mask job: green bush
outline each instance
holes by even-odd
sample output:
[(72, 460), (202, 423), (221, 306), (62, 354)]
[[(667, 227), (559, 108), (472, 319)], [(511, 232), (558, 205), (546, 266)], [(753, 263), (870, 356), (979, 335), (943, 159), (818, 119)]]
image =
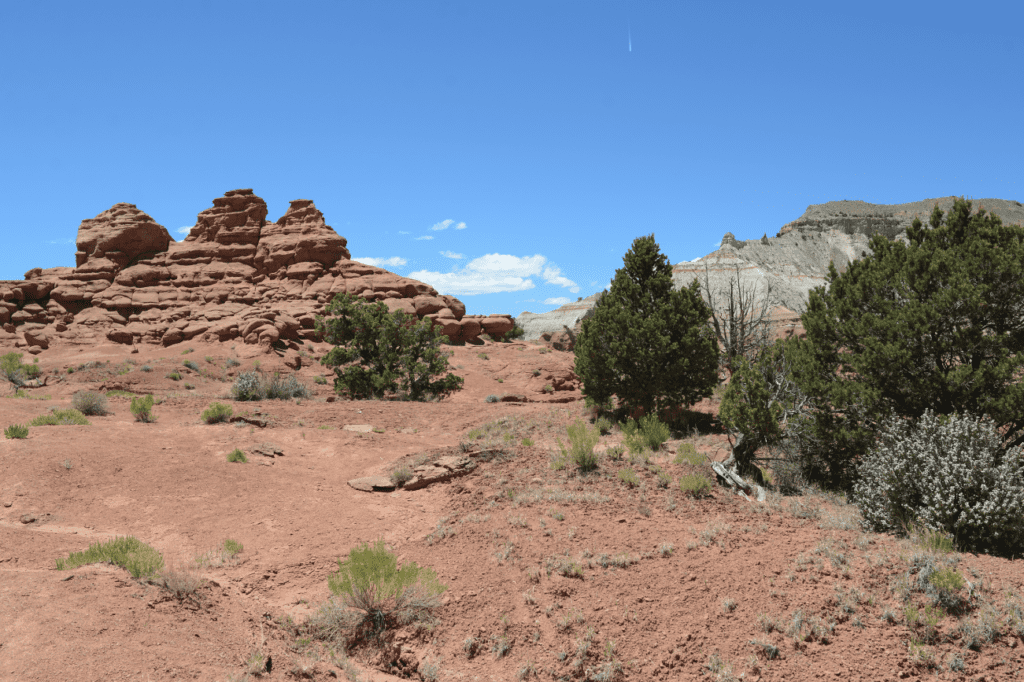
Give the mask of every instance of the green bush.
[(525, 334), (524, 328), (520, 326), (516, 323), (514, 323), (513, 329), (505, 334), (503, 338), (506, 342), (522, 338)]
[[(140, 371), (145, 372), (151, 372), (153, 368), (151, 366), (147, 365), (143, 365), (140, 367)], [(69, 370), (71, 369), (70, 367)]]
[(241, 363), (237, 359), (233, 358), (228, 358), (225, 362), (225, 367), (230, 369), (231, 368), (239, 366)]
[(173, 371), (164, 376), (174, 381), (178, 381), (182, 379), (181, 374), (177, 371)]
[(500, 401), (499, 397), (497, 395), (491, 394), (492, 395), (488, 395), (485, 399), (485, 402), (490, 403), (496, 403)]
[(27, 438), (29, 431), (28, 426), (16, 424), (12, 424), (4, 430), (4, 434), (7, 439), (23, 439)]
[(578, 419), (572, 424), (567, 427), (568, 438), (570, 443), (568, 450), (563, 444), (560, 438), (556, 438), (557, 443), (563, 459), (572, 461), (582, 473), (597, 469), (598, 455), (594, 451), (594, 446), (598, 443), (600, 435), (597, 429), (589, 429), (582, 420)]
[(188, 360), (183, 361), (183, 366), (196, 372), (200, 371), (199, 365), (194, 361)]
[(90, 423), (81, 412), (76, 409), (53, 409), (50, 414), (40, 416), (32, 420), (28, 426), (64, 425), (89, 425)]
[(275, 372), (272, 376), (264, 378), (262, 393), (266, 399), (288, 400), (295, 398), (308, 398), (312, 396), (312, 392), (292, 374), (282, 378), (279, 373)]
[(22, 353), (14, 352), (10, 352), (0, 357), (0, 376), (16, 386), (19, 387), (25, 383), (27, 376), (26, 365), (21, 364)]
[(612, 429), (613, 425), (611, 421), (607, 417), (601, 416), (595, 421), (595, 425), (601, 435), (606, 435), (610, 433)]
[(66, 559), (56, 558), (56, 570), (69, 570), (84, 565), (96, 563), (109, 563), (125, 568), (135, 579), (151, 577), (164, 566), (164, 561), (159, 551), (131, 536), (119, 537), (104, 543), (95, 543), (84, 551), (70, 554)]
[(927, 410), (916, 425), (896, 416), (884, 422), (879, 440), (858, 467), (859, 479), (854, 488), (854, 497), (866, 521), (877, 531), (904, 531), (908, 521), (913, 520), (923, 527), (951, 534), (956, 546), (970, 551), (1003, 554), (1019, 553), (1024, 543), (1024, 448), (1002, 449), (1003, 438), (992, 421), (965, 415), (938, 416)]
[(214, 402), (201, 415), (202, 419), (208, 424), (212, 424), (226, 421), (233, 415), (233, 407), (219, 402)]
[(708, 459), (706, 455), (698, 453), (695, 447), (692, 443), (683, 443), (678, 446), (676, 457), (674, 459), (674, 463), (678, 465), (687, 464), (691, 466), (697, 467), (707, 463)]
[(670, 438), (670, 430), (668, 426), (660, 421), (654, 413), (641, 417), (639, 424), (630, 417), (622, 426), (625, 441), (631, 453), (638, 454), (647, 449), (655, 451), (659, 450), (664, 442)]
[(326, 378), (321, 376), (317, 376), (316, 378), (315, 376), (314, 382), (319, 385), (324, 385), (328, 382)]
[(225, 540), (222, 546), (224, 553), (230, 558), (232, 558), (243, 551), (244, 547), (241, 543), (231, 539), (225, 539)]
[(308, 398), (312, 396), (312, 392), (293, 375), (282, 378), (280, 374), (275, 372), (271, 377), (257, 371), (239, 373), (232, 386), (231, 392), (234, 399), (240, 401), (257, 401), (267, 399), (289, 400), (295, 398)]
[(104, 415), (109, 414), (107, 398), (104, 394), (91, 391), (79, 391), (74, 394), (72, 402), (73, 407), (85, 415)]
[(227, 455), (227, 461), (233, 463), (247, 463), (247, 459), (244, 452), (237, 448)]
[(1009, 225), (982, 210), (972, 215), (970, 202), (958, 197), (948, 215), (935, 206), (927, 230), (918, 219), (906, 231), (906, 242), (873, 235), (870, 255), (852, 262), (842, 275), (832, 266), (825, 286), (812, 290), (802, 319), (808, 340), (795, 345), (800, 354), (793, 362), (793, 375), (803, 392), (812, 398), (815, 412), (809, 425), (814, 436), (813, 447), (803, 447), (807, 477), (835, 487), (851, 488), (856, 476), (856, 463), (872, 447), (884, 421), (891, 415), (917, 420), (929, 409), (939, 414), (988, 415), (1002, 436), (1003, 449), (1024, 439), (1024, 383), (1019, 380), (1024, 364), (1024, 320), (1019, 309), (1024, 296), (1024, 227)]
[(394, 554), (389, 551), (381, 539), (374, 544), (364, 543), (350, 551), (348, 559), (338, 561), (339, 570), (328, 577), (328, 586), (333, 594), (340, 597), (347, 607), (363, 612), (362, 618), (356, 625), (357, 635), (376, 637), (385, 632), (427, 616), (440, 605), (440, 597), (447, 588), (439, 583), (436, 573), (431, 569), (419, 566), (414, 562), (408, 562), (399, 569)]
[(154, 404), (154, 399), (152, 395), (148, 395), (143, 397), (134, 397), (131, 399), (130, 410), (136, 421), (147, 423), (155, 422), (156, 418), (152, 414), (152, 408)]
[(417, 321), (401, 311), (390, 313), (383, 303), (368, 303), (348, 294), (336, 294), (326, 309), (327, 317), (316, 317), (316, 327), (326, 341), (335, 346), (321, 359), (321, 364), (335, 369), (335, 392), (357, 399), (382, 398), (390, 394), (400, 393), (412, 400), (423, 400), (430, 396), (442, 398), (463, 387), (463, 378), (450, 374), (435, 380), (448, 370), (448, 353), (439, 348), (445, 339), (439, 327), (433, 327), (430, 319)]
[(711, 311), (701, 297), (697, 280), (688, 287), (675, 291), (672, 280), (672, 268), (652, 236), (635, 239), (609, 289), (598, 301), (591, 317), (584, 319), (574, 349), (576, 374), (582, 379), (584, 395), (598, 403), (604, 403), (616, 395), (620, 406), (629, 411), (643, 408), (644, 414), (654, 414), (667, 407), (690, 405), (710, 395), (718, 380), (718, 350), (716, 337), (709, 323)]
[(710, 494), (711, 484), (707, 477), (701, 474), (685, 474), (680, 479), (680, 490), (684, 493), (698, 498), (706, 496)]
[(620, 469), (618, 473), (618, 479), (629, 487), (635, 487), (639, 485), (639, 479), (636, 473), (632, 468), (626, 467), (627, 468)]

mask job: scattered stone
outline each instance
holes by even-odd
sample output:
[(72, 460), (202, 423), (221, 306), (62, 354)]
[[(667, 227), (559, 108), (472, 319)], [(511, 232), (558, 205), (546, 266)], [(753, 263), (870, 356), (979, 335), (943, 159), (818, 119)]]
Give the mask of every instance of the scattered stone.
[(281, 448), (270, 442), (265, 442), (254, 446), (248, 451), (254, 455), (263, 455), (261, 456), (272, 458), (276, 456), (283, 456), (283, 452)]
[(35, 514), (31, 513), (27, 513), (20, 517), (20, 522), (23, 524), (30, 524), (35, 522), (39, 517)]
[(344, 425), (342, 428), (343, 430), (362, 433), (370, 433), (374, 431), (372, 425), (360, 424), (352, 424), (350, 425)]
[(476, 463), (465, 457), (448, 456), (440, 458), (434, 462), (413, 468), (413, 478), (406, 482), (403, 486), (405, 490), (418, 490), (432, 484), (443, 482), (471, 473), (477, 467)]
[(357, 490), (368, 492), (391, 492), (395, 490), (396, 486), (391, 482), (390, 478), (381, 475), (358, 478), (348, 481), (348, 485)]

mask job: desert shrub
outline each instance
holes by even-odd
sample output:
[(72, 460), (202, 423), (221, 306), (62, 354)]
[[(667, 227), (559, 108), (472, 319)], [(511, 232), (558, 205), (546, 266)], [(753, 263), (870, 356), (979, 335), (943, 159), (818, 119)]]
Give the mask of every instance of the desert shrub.
[(179, 372), (175, 370), (164, 376), (173, 381), (178, 381), (182, 378)]
[(233, 415), (233, 408), (225, 403), (214, 402), (202, 413), (201, 418), (208, 424), (223, 422), (228, 420)]
[(504, 341), (510, 341), (521, 338), (525, 335), (525, 329), (514, 322), (513, 329), (504, 335)]
[(28, 426), (17, 424), (13, 424), (4, 429), (4, 434), (7, 439), (23, 439), (27, 438), (29, 431)]
[(407, 482), (412, 479), (414, 475), (410, 467), (406, 465), (403, 465), (392, 472), (390, 478), (393, 484), (401, 488)]
[(321, 376), (317, 376), (316, 378), (315, 376), (314, 382), (319, 385), (324, 385), (328, 382), (326, 378)]
[(145, 423), (151, 423), (157, 420), (152, 414), (152, 408), (154, 404), (154, 399), (152, 395), (148, 395), (143, 397), (134, 397), (131, 399), (130, 410), (137, 421)]
[(1003, 449), (1024, 439), (1024, 383), (1018, 380), (1024, 365), (1024, 321), (1019, 306), (1024, 297), (1024, 227), (1009, 225), (982, 210), (972, 215), (970, 202), (958, 197), (947, 216), (936, 205), (927, 230), (918, 219), (907, 229), (905, 241), (872, 236), (870, 255), (851, 263), (843, 274), (831, 267), (825, 286), (812, 290), (802, 319), (808, 338), (794, 347), (802, 353), (792, 364), (793, 375), (803, 392), (812, 398), (816, 414), (810, 425), (815, 436), (815, 448), (805, 449), (805, 473), (828, 484), (852, 488), (857, 461), (871, 449), (884, 421), (892, 415), (918, 420), (924, 413), (988, 415), (1002, 437)]
[(244, 550), (244, 546), (240, 542), (230, 539), (225, 539), (222, 548), (224, 554), (231, 558), (240, 553)]
[(104, 415), (109, 413), (107, 398), (104, 394), (91, 391), (79, 391), (74, 394), (72, 401), (72, 406), (84, 415)]
[(614, 461), (618, 461), (623, 459), (625, 453), (625, 449), (620, 445), (614, 445), (609, 447), (605, 451), (605, 456)]
[(684, 493), (697, 498), (707, 496), (710, 492), (711, 484), (707, 477), (700, 473), (696, 474), (686, 474), (680, 477), (680, 490)]
[(200, 371), (199, 365), (194, 361), (190, 360), (186, 360), (181, 364), (187, 368), (197, 372)]
[(670, 436), (670, 430), (668, 426), (660, 421), (655, 414), (649, 414), (642, 417), (638, 423), (630, 417), (622, 426), (622, 429), (626, 443), (631, 453), (637, 454), (646, 449), (657, 451)]
[(233, 398), (238, 401), (255, 401), (264, 399), (263, 386), (259, 372), (252, 371), (240, 373), (233, 383), (231, 389), (231, 393)]
[(243, 451), (237, 448), (235, 448), (232, 452), (227, 455), (227, 461), (233, 463), (247, 463), (247, 458)]
[(234, 358), (228, 358), (225, 362), (225, 367), (229, 369), (235, 367), (240, 366), (241, 362)]
[(550, 384), (548, 384), (543, 387), (543, 392), (548, 393), (550, 393), (549, 394), (554, 392), (554, 387)]
[(316, 317), (316, 327), (326, 341), (334, 346), (321, 360), (321, 364), (334, 368), (335, 377), (334, 386), (336, 393), (357, 399), (382, 398), (390, 394), (400, 393), (412, 400), (424, 400), (431, 396), (442, 398), (463, 387), (463, 378), (448, 373), (448, 353), (440, 348), (445, 339), (439, 327), (433, 327), (430, 319), (417, 321), (400, 310), (390, 314), (383, 303), (367, 303), (354, 296), (338, 293), (326, 308), (326, 317)]
[(73, 409), (53, 409), (50, 414), (40, 416), (32, 420), (28, 426), (65, 425), (89, 425), (90, 423), (80, 411)]
[(415, 562), (407, 562), (399, 569), (394, 554), (389, 551), (381, 539), (374, 544), (364, 543), (350, 551), (348, 559), (338, 561), (339, 570), (328, 577), (328, 585), (332, 593), (340, 598), (346, 606), (361, 612), (361, 618), (354, 623), (354, 636), (376, 638), (386, 631), (428, 616), (440, 603), (440, 597), (447, 587), (440, 584), (433, 569), (418, 566)]
[(486, 396), (485, 401), (489, 403), (496, 403), (500, 400), (498, 396), (493, 394)]
[(599, 439), (599, 433), (596, 428), (590, 429), (582, 420), (578, 419), (572, 424), (567, 427), (569, 446), (568, 450), (563, 444), (560, 438), (556, 438), (557, 443), (563, 459), (571, 460), (581, 472), (587, 472), (597, 468), (598, 456), (593, 450)]
[[(140, 367), (140, 371), (145, 372), (150, 372), (154, 369), (151, 366), (147, 365), (143, 365)], [(70, 367), (69, 370), (71, 369)]]
[(708, 322), (712, 312), (700, 296), (698, 282), (679, 290), (673, 289), (672, 268), (652, 236), (637, 238), (623, 258), (624, 266), (617, 271), (609, 291), (598, 300), (591, 317), (584, 319), (574, 349), (576, 374), (583, 380), (583, 394), (601, 404), (616, 395), (621, 406), (630, 411), (642, 409), (645, 414), (652, 414), (670, 406), (689, 405), (711, 394), (718, 377), (718, 351), (716, 338)]
[(104, 543), (91, 544), (87, 550), (70, 554), (67, 558), (56, 558), (56, 570), (69, 570), (84, 565), (98, 563), (111, 563), (125, 569), (136, 579), (150, 577), (165, 566), (162, 555), (152, 547), (131, 536), (115, 538)]
[(275, 372), (273, 377), (263, 378), (261, 392), (266, 399), (273, 399), (286, 400), (296, 398), (308, 398), (312, 396), (312, 392), (293, 375), (289, 375), (285, 378), (281, 378), (280, 374)]
[(18, 387), (22, 386), (25, 382), (27, 377), (27, 367), (31, 367), (31, 365), (22, 365), (21, 360), (23, 353), (14, 352), (10, 352), (0, 357), (0, 375), (8, 381)]
[(606, 435), (610, 433), (613, 425), (611, 421), (607, 417), (601, 416), (595, 420), (595, 425), (601, 435)]
[(537, 377), (538, 376), (541, 374), (541, 370), (539, 369), (533, 369), (532, 372), (533, 376)]
[(675, 464), (680, 465), (686, 464), (691, 466), (698, 467), (708, 462), (707, 456), (701, 453), (698, 453), (695, 447), (692, 443), (683, 443), (678, 446), (676, 456), (673, 460)]
[(620, 481), (629, 487), (635, 487), (639, 485), (639, 479), (636, 473), (632, 468), (626, 467), (627, 468), (620, 469), (618, 473), (618, 477)]
[(854, 496), (867, 522), (877, 531), (903, 531), (908, 521), (916, 519), (923, 527), (951, 533), (957, 546), (965, 549), (998, 553), (1017, 552), (1024, 543), (1024, 460), (1022, 447), (1002, 450), (1002, 439), (993, 422), (968, 415), (939, 416), (928, 410), (915, 425), (896, 416), (884, 422), (878, 443), (869, 452), (859, 467), (860, 478), (854, 489)]

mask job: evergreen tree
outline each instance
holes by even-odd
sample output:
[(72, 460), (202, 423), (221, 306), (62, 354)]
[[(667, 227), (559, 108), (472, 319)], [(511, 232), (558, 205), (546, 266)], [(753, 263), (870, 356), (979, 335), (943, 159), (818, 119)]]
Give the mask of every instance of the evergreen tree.
[(640, 408), (649, 415), (670, 406), (690, 405), (710, 395), (717, 382), (718, 346), (709, 322), (712, 313), (699, 294), (699, 284), (695, 280), (688, 289), (674, 290), (672, 284), (672, 268), (656, 243), (653, 234), (636, 239), (624, 258), (624, 266), (617, 270), (610, 289), (598, 301), (590, 318), (584, 320), (575, 347), (575, 372), (583, 380), (584, 392), (590, 401), (604, 405), (616, 395), (620, 406), (631, 412)]
[(383, 303), (368, 303), (350, 295), (338, 293), (326, 308), (327, 317), (317, 317), (316, 326), (327, 342), (336, 345), (321, 361), (323, 365), (335, 368), (334, 391), (356, 399), (383, 398), (388, 394), (399, 393), (412, 400), (422, 400), (430, 396), (442, 398), (462, 387), (463, 378), (450, 374), (434, 379), (448, 370), (447, 353), (439, 348), (448, 339), (427, 319), (417, 321), (401, 311), (390, 313)]
[(841, 275), (831, 266), (826, 285), (811, 292), (803, 321), (808, 341), (791, 346), (793, 377), (817, 407), (806, 425), (816, 445), (808, 455), (812, 474), (843, 488), (852, 482), (854, 460), (866, 452), (885, 417), (893, 415), (917, 420), (929, 409), (942, 416), (965, 412), (992, 417), (1008, 448), (1024, 443), (1024, 385), (1018, 381), (1024, 362), (1024, 228), (1004, 225), (997, 215), (971, 214), (971, 202), (959, 198), (943, 223), (943, 212), (935, 206), (927, 230), (917, 218), (907, 232), (908, 244), (876, 235), (871, 240), (873, 254), (855, 262)]

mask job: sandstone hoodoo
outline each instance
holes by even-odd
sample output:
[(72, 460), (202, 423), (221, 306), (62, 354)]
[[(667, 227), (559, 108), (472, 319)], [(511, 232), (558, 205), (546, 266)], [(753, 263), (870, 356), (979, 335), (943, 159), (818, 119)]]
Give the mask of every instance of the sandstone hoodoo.
[(112, 342), (127, 344), (146, 343), (170, 345), (197, 338), (209, 341), (239, 341), (266, 347), (315, 338), (314, 319), (337, 292), (346, 292), (437, 323), (452, 341), (473, 341), (484, 332), (498, 339), (514, 327), (510, 315), (466, 316), (464, 305), (455, 297), (439, 295), (430, 285), (352, 260), (345, 239), (332, 229), (311, 200), (292, 200), (288, 211), (275, 222), (267, 222), (267, 204), (250, 189), (238, 189), (213, 200), (213, 207), (198, 214), (195, 225), (183, 242), (174, 242), (167, 230), (133, 204), (119, 203), (78, 227), (76, 267), (36, 268), (26, 273), (24, 280), (0, 281), (0, 342), (38, 353), (52, 343), (85, 344)]

